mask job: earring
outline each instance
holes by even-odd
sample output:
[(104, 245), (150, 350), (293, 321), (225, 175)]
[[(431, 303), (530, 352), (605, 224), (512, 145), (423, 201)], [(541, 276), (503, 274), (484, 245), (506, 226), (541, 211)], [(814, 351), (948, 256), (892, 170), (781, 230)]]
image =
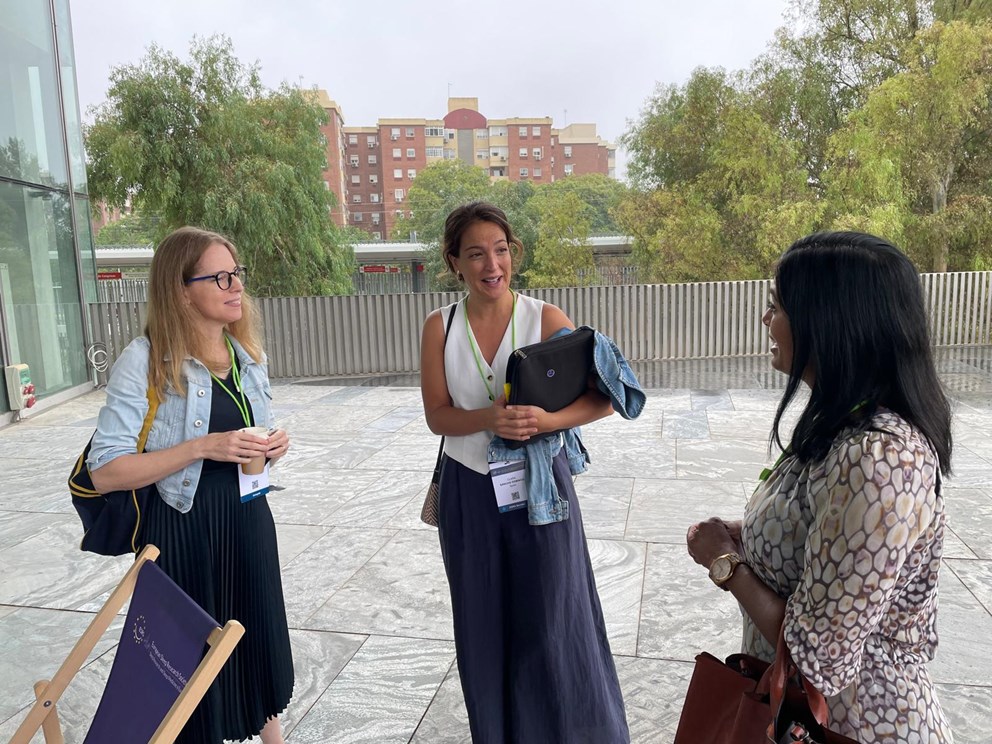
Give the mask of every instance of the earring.
[(465, 280), (462, 273), (457, 271), (456, 276), (457, 280), (461, 282)]

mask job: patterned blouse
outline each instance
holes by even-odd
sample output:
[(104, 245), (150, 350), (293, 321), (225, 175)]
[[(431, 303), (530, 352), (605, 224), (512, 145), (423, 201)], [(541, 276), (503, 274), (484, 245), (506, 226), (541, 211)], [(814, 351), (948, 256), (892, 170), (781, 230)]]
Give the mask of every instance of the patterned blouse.
[[(933, 658), (938, 643), (936, 627), (938, 573), (943, 549), (945, 524), (944, 501), (938, 490), (937, 457), (923, 435), (893, 412), (879, 412), (867, 432), (839, 435), (824, 461), (802, 464), (794, 457), (786, 457), (750, 498), (743, 517), (742, 538), (745, 560), (764, 582), (786, 601), (785, 634), (790, 651), (803, 674), (828, 697), (832, 728), (865, 744), (945, 743), (954, 741), (925, 666)], [(771, 661), (775, 651), (745, 613), (743, 651)]]

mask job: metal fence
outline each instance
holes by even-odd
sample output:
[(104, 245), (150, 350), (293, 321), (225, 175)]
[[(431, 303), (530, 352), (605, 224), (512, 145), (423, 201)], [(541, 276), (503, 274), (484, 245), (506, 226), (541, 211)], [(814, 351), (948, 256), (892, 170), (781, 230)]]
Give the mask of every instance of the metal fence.
[[(769, 280), (661, 285), (605, 286), (527, 291), (529, 295), (558, 305), (578, 324), (590, 325), (612, 337), (629, 360), (698, 359), (756, 355), (768, 352), (768, 337), (760, 321), (768, 296)], [(327, 297), (257, 298), (262, 315), (271, 377), (310, 377), (418, 372), (422, 320), (432, 310), (457, 300), (459, 293), (443, 293), (359, 295)], [(930, 307), (934, 344), (939, 347), (992, 344), (992, 271), (923, 275), (924, 292)], [(111, 362), (145, 326), (144, 302), (105, 302), (89, 306), (96, 340), (105, 344)]]

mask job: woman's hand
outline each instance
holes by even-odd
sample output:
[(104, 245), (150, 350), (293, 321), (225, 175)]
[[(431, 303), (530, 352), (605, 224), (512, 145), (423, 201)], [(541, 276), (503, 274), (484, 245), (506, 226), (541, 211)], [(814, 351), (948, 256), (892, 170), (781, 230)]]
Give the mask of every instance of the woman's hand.
[(708, 569), (716, 558), (727, 553), (740, 551), (740, 522), (725, 522), (719, 518), (715, 517), (693, 525), (688, 530), (686, 540), (689, 554), (696, 563)]
[(290, 445), (288, 434), (284, 429), (276, 429), (269, 432), (267, 456), (272, 464), (287, 453)]
[(505, 396), (500, 396), (489, 409), (491, 419), (490, 424), (487, 428), (502, 438), (510, 440), (525, 441), (539, 432), (537, 411), (546, 416), (544, 411), (534, 406), (518, 406), (508, 407)]
[(236, 430), (234, 431), (208, 434), (194, 441), (199, 444), (199, 457), (216, 461), (246, 464), (252, 459), (261, 455), (266, 455), (270, 446), (270, 440)]

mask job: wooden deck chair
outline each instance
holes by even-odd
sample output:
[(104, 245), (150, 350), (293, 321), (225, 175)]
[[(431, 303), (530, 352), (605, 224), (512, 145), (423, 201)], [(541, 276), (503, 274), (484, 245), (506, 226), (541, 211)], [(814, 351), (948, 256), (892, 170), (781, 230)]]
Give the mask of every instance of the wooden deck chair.
[(172, 744), (245, 632), (241, 624), (232, 619), (222, 628), (153, 563), (160, 553), (154, 545), (145, 547), (50, 681), (44, 679), (34, 685), (36, 702), (13, 736), (10, 744), (27, 744), (41, 727), (46, 744), (64, 744), (57, 711), (57, 702), (129, 596), (132, 600), (106, 687), (84, 742), (90, 744), (148, 741), (152, 744)]

